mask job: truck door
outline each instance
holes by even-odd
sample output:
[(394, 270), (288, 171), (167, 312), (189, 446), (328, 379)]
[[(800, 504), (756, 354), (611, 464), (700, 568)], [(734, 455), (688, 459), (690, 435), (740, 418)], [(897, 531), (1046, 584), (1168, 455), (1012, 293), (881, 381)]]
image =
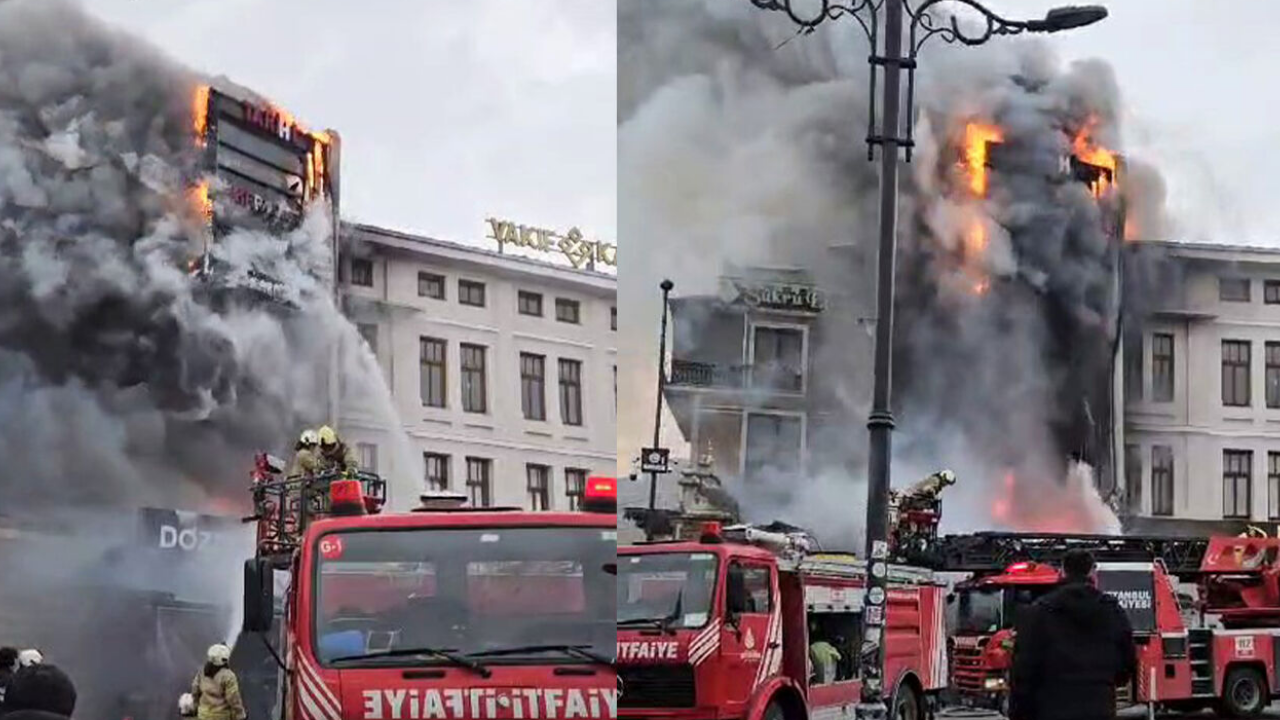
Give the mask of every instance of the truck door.
[(770, 626), (778, 600), (772, 565), (733, 559), (727, 568), (721, 646), (726, 669), (725, 698), (729, 704), (736, 706), (747, 703), (756, 685), (763, 679), (762, 663), (775, 657), (781, 658), (780, 628)]

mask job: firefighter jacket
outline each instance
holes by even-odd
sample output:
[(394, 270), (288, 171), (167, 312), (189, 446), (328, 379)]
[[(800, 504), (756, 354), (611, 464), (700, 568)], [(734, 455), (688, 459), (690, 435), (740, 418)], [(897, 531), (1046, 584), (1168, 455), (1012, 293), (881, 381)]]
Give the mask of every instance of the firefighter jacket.
[(227, 667), (219, 668), (214, 674), (210, 675), (207, 666), (197, 674), (192, 683), (192, 693), (197, 705), (197, 720), (246, 720), (246, 712), (240, 692), (236, 675)]
[(298, 450), (296, 453), (288, 474), (289, 476), (310, 475), (315, 474), (319, 467), (319, 463), (318, 452), (304, 448)]
[(1115, 688), (1129, 682), (1135, 673), (1137, 660), (1131, 624), (1116, 600), (1087, 583), (1075, 582), (1067, 584), (1028, 607), (1018, 619), (1011, 672), (1009, 720), (1106, 720), (1115, 717)]
[(816, 684), (826, 684), (836, 681), (837, 667), (841, 657), (839, 651), (832, 645), (825, 641), (820, 640), (811, 644), (809, 651), (810, 659)]
[(322, 447), (318, 453), (319, 473), (331, 472), (354, 471), (358, 470), (358, 460), (353, 450), (345, 442), (339, 441), (334, 445), (332, 450), (327, 452)]

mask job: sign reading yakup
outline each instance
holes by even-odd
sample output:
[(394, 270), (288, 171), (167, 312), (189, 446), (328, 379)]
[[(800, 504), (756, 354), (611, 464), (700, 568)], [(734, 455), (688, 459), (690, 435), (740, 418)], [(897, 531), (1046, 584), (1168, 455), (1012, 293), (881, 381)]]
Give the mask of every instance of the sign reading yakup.
[(826, 308), (826, 299), (821, 290), (810, 285), (780, 282), (755, 282), (734, 278), (731, 282), (738, 299), (750, 306), (765, 309), (795, 311), (817, 313)]
[(489, 218), (490, 233), (487, 237), (497, 241), (500, 253), (506, 246), (524, 247), (543, 253), (561, 252), (577, 269), (597, 264), (616, 267), (616, 245), (595, 241), (586, 240), (580, 230), (575, 227), (562, 234), (542, 228), (517, 224), (511, 221)]

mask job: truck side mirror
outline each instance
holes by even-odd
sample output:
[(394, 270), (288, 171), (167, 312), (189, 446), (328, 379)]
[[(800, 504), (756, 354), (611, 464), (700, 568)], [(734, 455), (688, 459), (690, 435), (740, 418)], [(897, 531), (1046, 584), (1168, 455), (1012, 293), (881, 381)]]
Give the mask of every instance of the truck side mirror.
[(244, 568), (244, 607), (242, 631), (248, 633), (264, 633), (270, 631), (274, 618), (274, 574), (270, 563), (266, 559), (253, 558), (245, 561)]

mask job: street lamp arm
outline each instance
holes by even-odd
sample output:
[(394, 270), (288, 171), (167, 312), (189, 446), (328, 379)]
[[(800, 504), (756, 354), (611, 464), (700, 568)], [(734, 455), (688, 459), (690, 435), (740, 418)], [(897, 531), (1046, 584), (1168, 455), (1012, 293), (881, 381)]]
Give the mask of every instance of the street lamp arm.
[[(996, 35), (1016, 35), (1026, 31), (1048, 30), (1040, 27), (1044, 21), (1031, 21), (1011, 20), (998, 15), (975, 0), (926, 0), (913, 10), (909, 3), (905, 3), (907, 11), (911, 18), (909, 49), (913, 57), (929, 38), (939, 36), (946, 43), (960, 43), (971, 46), (982, 45)], [(984, 21), (982, 31), (975, 35), (969, 35), (962, 30), (955, 14), (950, 15), (945, 25), (936, 24), (934, 16), (928, 12), (932, 7), (944, 2), (952, 2), (967, 6), (981, 15)], [(917, 38), (917, 30), (924, 30), (924, 34)]]
[(803, 34), (812, 32), (823, 22), (837, 20), (847, 15), (853, 17), (862, 27), (869, 40), (874, 44), (877, 12), (884, 0), (849, 0), (845, 3), (834, 0), (820, 0), (808, 3), (817, 7), (806, 15), (796, 11), (793, 5), (795, 0), (750, 0), (755, 7), (766, 10), (784, 12)]

